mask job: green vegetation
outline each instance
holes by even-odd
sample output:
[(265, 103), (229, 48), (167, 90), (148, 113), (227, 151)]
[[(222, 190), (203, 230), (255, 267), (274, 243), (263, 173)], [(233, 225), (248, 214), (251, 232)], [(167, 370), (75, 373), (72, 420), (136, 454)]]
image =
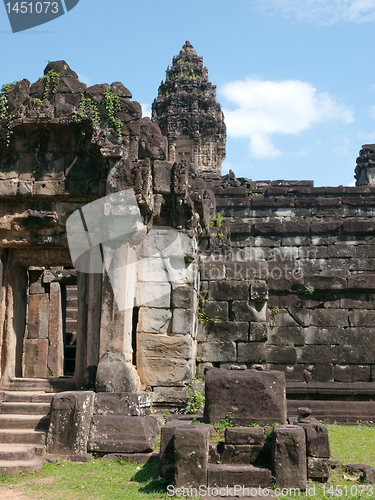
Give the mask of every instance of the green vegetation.
[(56, 94), (58, 90), (58, 85), (61, 79), (61, 75), (58, 73), (53, 69), (49, 71), (41, 78), (45, 80), (44, 94), (42, 98), (47, 99), (51, 91), (53, 93), (51, 94)]
[(271, 311), (271, 328), (274, 328), (276, 324), (276, 318), (279, 311), (279, 307), (274, 307)]
[(121, 136), (121, 130), (123, 125), (120, 119), (116, 117), (117, 112), (119, 112), (121, 108), (120, 103), (120, 97), (114, 94), (113, 93), (109, 86), (105, 93), (104, 98), (104, 102), (108, 120), (108, 124), (117, 134)]
[(13, 82), (2, 85), (0, 92), (0, 118), (7, 118), (8, 123), (7, 124), (7, 131), (3, 141), (6, 150), (8, 150), (10, 145), (11, 136), (13, 132), (11, 129), (12, 117), (13, 113), (10, 112), (9, 105), (9, 99), (8, 94), (15, 84), (20, 83), (17, 81)]
[(196, 386), (196, 379), (193, 379), (193, 381), (187, 384), (187, 389), (186, 393), (187, 397), (187, 402), (186, 409), (188, 414), (195, 414), (200, 411), (203, 410), (205, 402), (205, 396), (200, 392)]
[(314, 287), (306, 286), (304, 286), (303, 293), (306, 295), (313, 295), (315, 291)]
[(80, 122), (84, 118), (89, 118), (95, 124), (100, 124), (100, 117), (97, 103), (89, 97), (85, 97), (82, 93), (82, 98), (79, 107), (80, 111), (77, 117), (77, 122)]

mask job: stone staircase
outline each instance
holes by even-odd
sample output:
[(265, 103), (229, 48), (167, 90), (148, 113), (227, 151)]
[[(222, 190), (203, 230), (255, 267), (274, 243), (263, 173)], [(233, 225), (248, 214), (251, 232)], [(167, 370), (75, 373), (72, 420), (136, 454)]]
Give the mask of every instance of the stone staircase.
[(46, 449), (46, 438), (49, 421), (50, 404), (54, 394), (36, 391), (0, 391), (0, 474), (15, 475), (24, 472), (33, 472), (43, 466)]

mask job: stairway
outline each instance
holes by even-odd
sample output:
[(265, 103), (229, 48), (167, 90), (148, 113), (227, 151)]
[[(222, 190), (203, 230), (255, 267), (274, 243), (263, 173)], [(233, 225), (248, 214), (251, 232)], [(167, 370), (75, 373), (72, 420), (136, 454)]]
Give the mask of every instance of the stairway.
[(50, 402), (55, 394), (37, 391), (0, 391), (0, 474), (16, 475), (23, 472), (34, 472), (42, 467), (46, 450), (46, 438), (49, 421)]

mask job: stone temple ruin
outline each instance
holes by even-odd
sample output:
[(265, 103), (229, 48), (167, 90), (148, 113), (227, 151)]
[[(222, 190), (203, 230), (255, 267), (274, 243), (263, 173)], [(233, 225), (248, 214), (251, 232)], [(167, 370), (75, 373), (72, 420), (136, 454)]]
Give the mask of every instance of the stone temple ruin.
[[(43, 460), (48, 427), (48, 453), (88, 459), (87, 453), (146, 453), (154, 450), (157, 422), (154, 415), (184, 410), (188, 383), (197, 378), (201, 384), (213, 369), (278, 372), (286, 378), (287, 415), (297, 415), (297, 408), (309, 406), (317, 419), (341, 422), (373, 421), (375, 406), (375, 253), (374, 249), (375, 169), (375, 145), (364, 145), (356, 164), (356, 187), (314, 187), (312, 181), (255, 181), (220, 172), (225, 155), (226, 130), (223, 115), (205, 66), (188, 41), (167, 71), (152, 107), (152, 119), (142, 116), (141, 107), (121, 82), (86, 87), (64, 61), (49, 62), (41, 79), (32, 84), (26, 79), (3, 87), (0, 96), (0, 286), (0, 438), (4, 445), (13, 442), (19, 457), (7, 465), (0, 444), (0, 470), (14, 473), (39, 467)], [(134, 194), (143, 229), (141, 240), (117, 241), (112, 253), (104, 255), (101, 243), (87, 251), (88, 268), (102, 250), (101, 272), (82, 272), (73, 265), (67, 237), (67, 222), (74, 214), (82, 218), (82, 236), (95, 229), (95, 218), (86, 219), (85, 207), (107, 196), (125, 192)], [(103, 217), (112, 216), (109, 231), (127, 214), (110, 201), (104, 205)], [(116, 301), (113, 279), (126, 296), (122, 305)], [(179, 264), (172, 245), (179, 241)], [(179, 278), (171, 281), (171, 271), (181, 271)]]

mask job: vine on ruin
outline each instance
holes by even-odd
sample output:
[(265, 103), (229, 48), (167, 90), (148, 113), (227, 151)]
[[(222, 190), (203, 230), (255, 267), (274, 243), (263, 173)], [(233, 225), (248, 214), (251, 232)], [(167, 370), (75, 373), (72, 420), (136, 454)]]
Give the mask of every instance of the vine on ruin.
[(45, 83), (43, 99), (47, 99), (50, 92), (52, 92), (52, 94), (56, 94), (58, 90), (58, 85), (61, 79), (61, 75), (58, 73), (53, 69), (50, 70), (41, 78), (45, 80)]
[(116, 117), (117, 112), (119, 112), (121, 108), (120, 103), (120, 97), (114, 94), (113, 93), (109, 86), (104, 95), (104, 102), (108, 120), (108, 124), (117, 134), (121, 136), (121, 130), (123, 125), (120, 119)]

